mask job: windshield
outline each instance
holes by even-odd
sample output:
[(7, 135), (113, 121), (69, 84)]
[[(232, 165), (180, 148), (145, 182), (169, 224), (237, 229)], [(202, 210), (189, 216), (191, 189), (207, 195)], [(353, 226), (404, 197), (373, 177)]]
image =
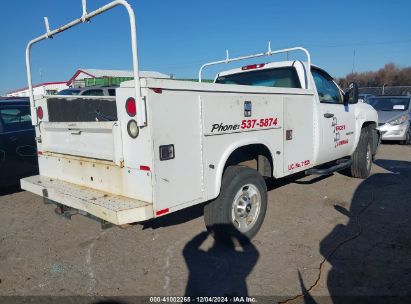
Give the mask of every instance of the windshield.
[(376, 110), (381, 111), (403, 111), (408, 110), (409, 105), (410, 101), (410, 98), (409, 98), (388, 97), (384, 98), (369, 98), (366, 102), (375, 108)]
[(218, 77), (215, 82), (217, 83), (226, 84), (246, 85), (253, 86), (278, 87), (291, 88), (302, 88), (297, 74), (295, 68), (280, 68), (261, 70), (246, 72)]
[(67, 90), (63, 90), (58, 93), (58, 95), (79, 95), (80, 91), (81, 90), (71, 89), (65, 89)]

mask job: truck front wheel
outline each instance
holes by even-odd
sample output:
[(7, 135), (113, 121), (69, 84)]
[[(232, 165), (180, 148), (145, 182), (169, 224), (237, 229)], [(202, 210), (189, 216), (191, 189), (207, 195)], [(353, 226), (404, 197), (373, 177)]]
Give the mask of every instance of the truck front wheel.
[(373, 156), (372, 144), (371, 127), (364, 127), (361, 131), (359, 142), (351, 158), (353, 162), (351, 168), (351, 175), (352, 177), (365, 179), (369, 176), (371, 169), (372, 162)]
[(216, 240), (226, 240), (239, 232), (249, 240), (256, 235), (260, 228), (264, 219), (267, 207), (267, 191), (265, 182), (261, 175), (255, 170), (244, 166), (230, 166), (224, 172), (220, 194), (216, 199), (204, 207), (204, 219), (207, 228)]
[(410, 145), (411, 143), (411, 125), (410, 125), (406, 134), (406, 137), (404, 141), (402, 141), (402, 144), (406, 145)]

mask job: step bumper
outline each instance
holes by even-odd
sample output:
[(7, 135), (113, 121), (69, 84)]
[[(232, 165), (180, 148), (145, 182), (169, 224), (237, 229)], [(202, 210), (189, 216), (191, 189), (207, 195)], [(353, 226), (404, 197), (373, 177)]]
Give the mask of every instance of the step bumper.
[(152, 204), (134, 199), (103, 192), (86, 187), (39, 175), (21, 179), (21, 188), (60, 204), (79, 210), (86, 212), (96, 217), (116, 225), (120, 225), (143, 221), (153, 218), (153, 209)]

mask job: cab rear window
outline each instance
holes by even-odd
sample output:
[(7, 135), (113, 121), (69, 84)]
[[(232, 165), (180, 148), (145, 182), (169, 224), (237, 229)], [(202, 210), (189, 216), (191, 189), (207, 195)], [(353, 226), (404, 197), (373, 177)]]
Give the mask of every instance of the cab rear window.
[(216, 83), (225, 84), (247, 85), (252, 86), (278, 87), (287, 88), (301, 88), (301, 84), (296, 71), (295, 68), (289, 67), (284, 68), (278, 68), (261, 70), (246, 72), (224, 76), (221, 76), (216, 79)]

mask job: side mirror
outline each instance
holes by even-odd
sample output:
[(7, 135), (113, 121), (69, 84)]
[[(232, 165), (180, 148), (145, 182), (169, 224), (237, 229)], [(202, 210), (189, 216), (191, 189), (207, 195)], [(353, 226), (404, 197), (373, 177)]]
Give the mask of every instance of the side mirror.
[(354, 104), (358, 103), (358, 87), (357, 83), (353, 82), (352, 81), (349, 85), (349, 87), (345, 93), (344, 94), (344, 104), (348, 105), (349, 104)]

